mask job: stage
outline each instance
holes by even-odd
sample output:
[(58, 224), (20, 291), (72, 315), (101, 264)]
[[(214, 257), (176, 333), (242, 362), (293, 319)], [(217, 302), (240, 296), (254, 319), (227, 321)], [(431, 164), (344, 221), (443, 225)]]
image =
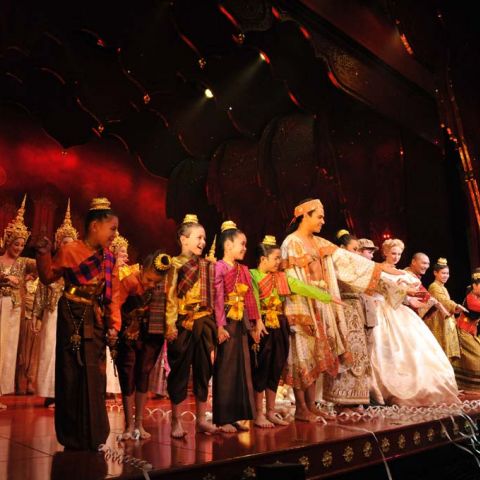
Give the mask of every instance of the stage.
[[(65, 452), (56, 440), (54, 428), (54, 410), (44, 407), (42, 398), (27, 396), (6, 396), (1, 399), (9, 408), (0, 412), (0, 479), (17, 480), (66, 479), (145, 478), (141, 466), (143, 460), (150, 478), (180, 480), (194, 479), (209, 480), (235, 480), (255, 478), (255, 466), (278, 463), (301, 463), (306, 467), (307, 478), (325, 478), (354, 471), (356, 478), (360, 478), (361, 469), (379, 463), (380, 478), (388, 478), (383, 462), (385, 458), (389, 465), (409, 456), (415, 464), (419, 458), (424, 462), (429, 450), (433, 452), (429, 458), (439, 462), (444, 455), (441, 447), (448, 444), (450, 439), (466, 441), (461, 435), (471, 435), (472, 428), (468, 418), (460, 415), (450, 417), (406, 419), (394, 414), (389, 418), (378, 418), (367, 421), (339, 421), (323, 426), (297, 422), (270, 430), (251, 428), (249, 432), (238, 434), (194, 435), (194, 418), (188, 411), (184, 418), (189, 434), (184, 440), (173, 440), (170, 436), (170, 424), (168, 416), (169, 402), (164, 400), (149, 400), (148, 407), (150, 414), (146, 421), (147, 430), (153, 434), (150, 440), (117, 443), (116, 439), (123, 427), (123, 415), (118, 405), (109, 399), (111, 430), (106, 454), (90, 452)], [(138, 459), (138, 466), (123, 464), (113, 455), (129, 455)], [(480, 472), (472, 457), (466, 456), (471, 465), (466, 467), (472, 474), (471, 478), (480, 478)], [(480, 407), (468, 413), (475, 423), (480, 416)], [(393, 476), (393, 478), (414, 478)], [(415, 478), (428, 478), (421, 475)]]

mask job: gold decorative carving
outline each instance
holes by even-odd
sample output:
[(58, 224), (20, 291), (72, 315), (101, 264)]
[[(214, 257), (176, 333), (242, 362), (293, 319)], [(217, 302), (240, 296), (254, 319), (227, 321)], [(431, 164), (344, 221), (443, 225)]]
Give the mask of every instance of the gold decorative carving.
[(352, 447), (351, 446), (347, 446), (344, 451), (343, 456), (346, 462), (349, 463), (353, 460), (354, 455), (354, 451)]
[(325, 451), (322, 457), (322, 463), (325, 468), (327, 468), (331, 466), (333, 462), (333, 457), (332, 452), (328, 451)]
[(363, 449), (363, 453), (366, 458), (368, 458), (372, 455), (373, 447), (372, 449), (372, 444), (368, 441), (364, 444)]

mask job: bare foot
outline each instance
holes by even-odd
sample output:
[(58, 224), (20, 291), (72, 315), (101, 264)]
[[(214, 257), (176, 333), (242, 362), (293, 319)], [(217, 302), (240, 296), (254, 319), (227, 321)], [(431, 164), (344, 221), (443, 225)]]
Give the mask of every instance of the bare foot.
[(203, 421), (197, 421), (196, 424), (196, 430), (198, 433), (213, 434), (218, 433), (219, 429), (213, 424), (212, 423), (205, 420), (201, 420)]
[(219, 426), (219, 430), (223, 433), (237, 433), (238, 430), (236, 429), (234, 425), (230, 424), (227, 424)]
[(127, 426), (121, 436), (122, 440), (129, 440), (133, 438), (134, 431), (134, 427), (132, 426)]
[(266, 429), (273, 428), (275, 426), (273, 422), (268, 420), (271, 420), (269, 419), (267, 420), (266, 416), (262, 413), (258, 414), (254, 421), (254, 425), (257, 427)]
[(301, 421), (312, 423), (326, 423), (325, 419), (321, 416), (313, 413), (310, 410), (306, 409), (298, 409), (298, 407), (295, 413), (295, 419)]
[(143, 425), (140, 425), (136, 427), (136, 430), (138, 430), (139, 438), (142, 439), (147, 439), (151, 438), (151, 434), (144, 429)]
[(239, 421), (237, 421), (232, 424), (237, 430), (237, 431), (241, 432), (245, 432), (249, 431), (249, 427), (245, 425)]
[(187, 433), (183, 428), (182, 424), (180, 420), (174, 417), (172, 417), (171, 432), (171, 437), (179, 439), (185, 437)]
[(273, 411), (268, 411), (266, 416), (268, 420), (272, 423), (276, 425), (283, 426), (289, 425), (289, 424), (279, 412)]
[(0, 410), (4, 410), (7, 409), (7, 405), (6, 405), (2, 403), (0, 403)]
[(335, 420), (337, 415), (333, 412), (328, 411), (318, 407), (315, 405), (311, 406), (309, 406), (309, 411), (314, 414), (314, 415), (323, 417), (326, 420)]

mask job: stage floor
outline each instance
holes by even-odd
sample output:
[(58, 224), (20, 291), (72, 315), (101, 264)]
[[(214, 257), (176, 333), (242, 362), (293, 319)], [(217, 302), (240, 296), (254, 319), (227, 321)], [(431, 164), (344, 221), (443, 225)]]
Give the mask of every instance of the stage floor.
[[(459, 439), (462, 434), (469, 434), (471, 429), (468, 419), (461, 416), (439, 419), (408, 420), (396, 417), (357, 422), (330, 422), (325, 426), (297, 422), (270, 430), (251, 428), (249, 432), (237, 434), (195, 435), (193, 415), (185, 414), (185, 424), (190, 434), (183, 440), (170, 439), (170, 419), (162, 413), (169, 410), (169, 401), (151, 399), (147, 406), (152, 413), (145, 419), (146, 427), (153, 437), (145, 441), (130, 441), (117, 444), (116, 439), (123, 426), (123, 414), (116, 406), (110, 407), (111, 433), (107, 444), (112, 450), (147, 461), (154, 468), (149, 471), (150, 478), (220, 480), (253, 479), (254, 467), (261, 464), (286, 463), (302, 463), (307, 467), (307, 478), (325, 478), (335, 473), (346, 472), (379, 462), (412, 454), (444, 445), (449, 442), (447, 437)], [(44, 408), (42, 398), (27, 396), (7, 396), (0, 398), (9, 408), (0, 412), (0, 479), (19, 480), (67, 479), (144, 478), (142, 471), (136, 467), (120, 463), (107, 455), (91, 452), (64, 452), (55, 437), (53, 409)], [(480, 409), (468, 413), (476, 421), (480, 416)]]

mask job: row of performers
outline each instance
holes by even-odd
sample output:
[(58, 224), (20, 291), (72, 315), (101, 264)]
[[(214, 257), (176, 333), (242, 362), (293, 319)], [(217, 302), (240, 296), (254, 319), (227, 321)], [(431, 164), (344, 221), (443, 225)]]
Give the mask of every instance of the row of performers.
[[(126, 423), (124, 438), (131, 437), (135, 428), (142, 437), (148, 437), (142, 422), (149, 376), (166, 337), (170, 369), (167, 388), (172, 402), (172, 437), (186, 435), (181, 422), (191, 368), (196, 402), (196, 426), (198, 432), (236, 432), (246, 427), (239, 420), (252, 419), (262, 428), (287, 423), (275, 409), (275, 394), (281, 377), (294, 388), (296, 407), (295, 420), (312, 422), (333, 415), (318, 408), (318, 385), (322, 386), (321, 398), (342, 407), (368, 404), (371, 396), (376, 403), (420, 406), (459, 402), (459, 393), (452, 366), (436, 338), (416, 312), (435, 310), (429, 324), (453, 361), (462, 387), (477, 388), (479, 348), (475, 346), (480, 275), (474, 274), (466, 309), (450, 300), (444, 287), (449, 267), (442, 262), (435, 269), (439, 292), (425, 293), (418, 277), (426, 262), (421, 253), (415, 256), (412, 265), (422, 266), (412, 273), (395, 269), (404, 248), (399, 239), (383, 243), (384, 264), (371, 261), (376, 246), (366, 239), (359, 245), (346, 233), (340, 236), (343, 249), (318, 236), (324, 222), (323, 206), (318, 199), (302, 201), (295, 209), (289, 234), (280, 247), (269, 235), (257, 247), (258, 268), (249, 271), (241, 262), (245, 256), (247, 239), (232, 221), (223, 222), (217, 245), (218, 260), (202, 258), (206, 243), (205, 232), (195, 215), (187, 215), (177, 233), (182, 253), (173, 259), (157, 251), (147, 257), (140, 269), (118, 270), (109, 247), (117, 235), (118, 219), (106, 198), (94, 199), (85, 220), (86, 239), (62, 242), (53, 258), (49, 239), (36, 242), (38, 272), (42, 283), (49, 286), (63, 278), (64, 286), (58, 305), (55, 371), (55, 423), (58, 440), (68, 448), (93, 449), (105, 441), (110, 429), (105, 407), (105, 343), (114, 348), (124, 400)], [(5, 234), (6, 252), (0, 259), (1, 273), (0, 373), (4, 382), (6, 344), (3, 339), (15, 305), (13, 291), (28, 261), (10, 260), (28, 237), (21, 209)], [(213, 376), (213, 424), (206, 419), (208, 387)], [(451, 325), (453, 313), (461, 311), (457, 329)], [(448, 334), (453, 328), (457, 333), (457, 345)], [(266, 413), (262, 406), (266, 393)], [(458, 348), (452, 355), (448, 348)]]

